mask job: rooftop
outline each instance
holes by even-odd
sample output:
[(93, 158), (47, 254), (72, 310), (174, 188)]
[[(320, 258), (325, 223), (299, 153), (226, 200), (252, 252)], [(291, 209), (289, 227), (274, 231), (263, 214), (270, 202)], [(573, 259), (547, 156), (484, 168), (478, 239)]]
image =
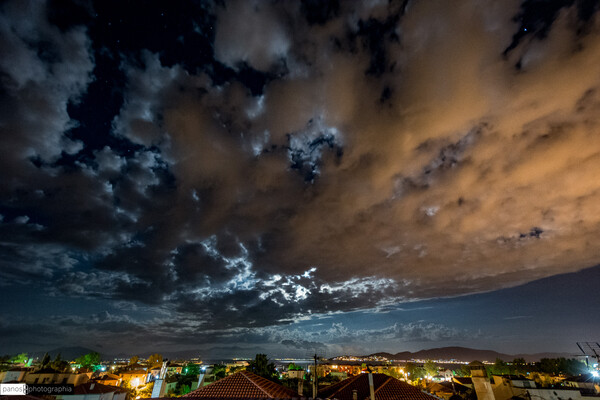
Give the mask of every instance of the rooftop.
[(299, 397), (297, 393), (291, 390), (248, 371), (240, 371), (223, 379), (193, 391), (188, 394), (185, 398), (214, 398), (261, 399), (270, 398), (289, 399)]
[[(419, 389), (407, 383), (384, 374), (374, 373), (373, 378), (375, 397), (376, 400), (433, 400), (436, 398), (423, 392)], [(357, 390), (357, 400), (363, 400), (370, 397), (370, 392), (368, 378), (368, 374), (361, 374), (356, 376), (346, 379), (334, 385), (324, 388), (318, 392), (318, 397), (330, 399), (334, 398), (338, 400), (353, 400), (353, 391)]]
[(136, 370), (130, 370), (121, 372), (120, 375), (144, 375), (148, 373), (144, 370), (140, 369)]
[(121, 393), (126, 391), (126, 390), (113, 386), (104, 385), (96, 382), (87, 382), (89, 383), (82, 384), (74, 387), (74, 395), (89, 394), (96, 394), (116, 392)]
[(108, 373), (94, 380), (100, 381), (105, 380), (120, 380), (121, 378), (120, 376), (113, 374)]

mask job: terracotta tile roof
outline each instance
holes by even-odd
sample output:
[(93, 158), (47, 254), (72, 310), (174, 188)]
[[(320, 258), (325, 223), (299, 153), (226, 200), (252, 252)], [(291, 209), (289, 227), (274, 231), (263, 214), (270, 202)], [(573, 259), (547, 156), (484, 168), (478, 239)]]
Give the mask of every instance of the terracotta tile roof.
[(148, 373), (144, 370), (140, 369), (138, 370), (130, 370), (121, 372), (121, 375), (145, 375)]
[(2, 395), (4, 396), (0, 396), (0, 400), (39, 400), (42, 398), (30, 395)]
[(107, 380), (119, 380), (122, 378), (117, 375), (108, 373), (94, 380), (100, 381)]
[[(384, 374), (380, 374), (374, 373), (373, 378), (375, 397), (376, 400), (433, 400), (436, 398), (423, 392), (418, 388), (399, 380)], [(353, 390), (357, 390), (357, 400), (364, 400), (370, 398), (370, 392), (368, 378), (368, 374), (360, 374), (323, 389), (318, 392), (318, 397), (322, 398), (342, 400), (353, 400)]]
[(32, 374), (56, 374), (61, 372), (49, 367), (45, 367), (47, 368), (40, 369), (36, 371), (32, 372)]
[(473, 378), (467, 377), (454, 377), (453, 379), (458, 382), (465, 385), (471, 385), (473, 384), (472, 379)]
[(94, 394), (109, 393), (114, 392), (119, 393), (126, 392), (126, 390), (117, 387), (100, 384), (96, 382), (87, 382), (89, 383), (79, 385), (74, 387), (74, 395), (90, 394)]
[(273, 398), (284, 399), (299, 398), (298, 394), (291, 390), (248, 371), (240, 371), (223, 379), (193, 391), (184, 397), (189, 398), (218, 398), (241, 399), (258, 399)]

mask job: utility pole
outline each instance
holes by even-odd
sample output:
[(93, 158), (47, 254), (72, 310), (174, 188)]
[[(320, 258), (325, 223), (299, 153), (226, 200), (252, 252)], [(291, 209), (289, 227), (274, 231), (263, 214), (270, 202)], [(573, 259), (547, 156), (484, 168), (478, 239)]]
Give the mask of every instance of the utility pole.
[(317, 397), (317, 363), (318, 357), (316, 353), (313, 355), (314, 361), (313, 382), (313, 399), (316, 399)]

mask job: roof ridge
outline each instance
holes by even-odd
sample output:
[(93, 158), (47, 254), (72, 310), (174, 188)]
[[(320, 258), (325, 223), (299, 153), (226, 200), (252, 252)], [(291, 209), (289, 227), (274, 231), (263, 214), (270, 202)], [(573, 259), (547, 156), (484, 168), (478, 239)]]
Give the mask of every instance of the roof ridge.
[(381, 384), (375, 391), (374, 389), (374, 394), (375, 394), (388, 383), (391, 381), (392, 377), (388, 377), (383, 384)]
[(252, 373), (252, 372), (245, 370), (239, 372), (249, 381), (261, 391), (267, 395), (267, 397), (271, 397), (272, 399), (272, 395), (271, 395), (265, 390), (250, 378), (245, 372), (249, 373), (258, 377), (260, 377), (257, 375)]
[(350, 379), (348, 379), (349, 382), (345, 385), (344, 385), (339, 388), (334, 392), (331, 394), (332, 396), (337, 393), (344, 389), (349, 385), (355, 381), (360, 377), (360, 375), (356, 375), (356, 376)]

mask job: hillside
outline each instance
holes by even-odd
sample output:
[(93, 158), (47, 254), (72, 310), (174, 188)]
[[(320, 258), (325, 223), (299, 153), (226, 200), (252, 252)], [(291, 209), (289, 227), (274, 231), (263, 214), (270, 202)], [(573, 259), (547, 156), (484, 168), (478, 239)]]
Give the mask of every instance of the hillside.
[(425, 360), (429, 359), (436, 360), (449, 360), (453, 359), (458, 361), (469, 362), (474, 360), (494, 362), (498, 358), (506, 361), (510, 361), (516, 358), (523, 358), (528, 362), (533, 362), (538, 361), (542, 358), (555, 358), (562, 357), (571, 358), (573, 355), (562, 353), (550, 353), (518, 354), (512, 355), (489, 350), (476, 349), (454, 346), (456, 347), (445, 347), (422, 350), (413, 353), (407, 351), (394, 354), (386, 352), (380, 352), (369, 355), (372, 356), (380, 356), (392, 360), (405, 360), (418, 359)]

